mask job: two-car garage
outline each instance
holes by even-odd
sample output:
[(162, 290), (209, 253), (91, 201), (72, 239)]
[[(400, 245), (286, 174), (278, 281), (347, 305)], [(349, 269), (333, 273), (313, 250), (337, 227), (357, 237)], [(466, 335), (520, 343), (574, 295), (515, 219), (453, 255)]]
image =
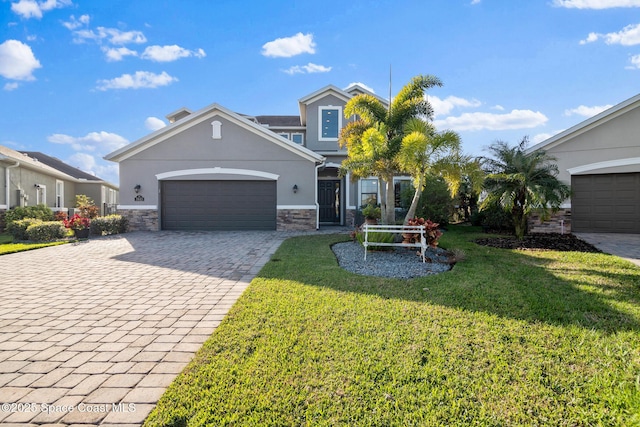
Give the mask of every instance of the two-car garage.
[(275, 230), (277, 210), (276, 203), (276, 180), (167, 180), (161, 182), (160, 188), (161, 214), (161, 227), (165, 230)]
[(630, 233), (640, 233), (640, 173), (618, 173), (612, 174), (575, 175), (571, 177), (572, 192), (572, 231), (577, 232)]

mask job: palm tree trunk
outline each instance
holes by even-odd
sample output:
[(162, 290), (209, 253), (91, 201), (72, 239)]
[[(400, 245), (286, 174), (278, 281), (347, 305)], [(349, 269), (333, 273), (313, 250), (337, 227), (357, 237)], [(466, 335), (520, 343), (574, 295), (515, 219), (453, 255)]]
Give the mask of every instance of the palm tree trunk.
[(423, 190), (424, 182), (424, 177), (420, 177), (413, 196), (412, 201), (403, 223), (406, 225), (410, 219), (414, 218), (417, 210), (417, 206)]
[(385, 185), (384, 190), (381, 195), (381, 209), (382, 219), (384, 224), (395, 224), (395, 212), (394, 197), (393, 176), (389, 177), (386, 177), (383, 181)]

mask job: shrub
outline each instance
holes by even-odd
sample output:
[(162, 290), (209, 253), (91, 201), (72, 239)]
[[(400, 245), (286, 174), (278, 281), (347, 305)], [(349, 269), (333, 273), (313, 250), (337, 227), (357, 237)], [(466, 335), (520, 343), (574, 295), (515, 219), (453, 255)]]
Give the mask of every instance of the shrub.
[(13, 222), (27, 218), (38, 219), (44, 221), (52, 221), (54, 217), (53, 216), (53, 211), (45, 205), (41, 204), (36, 206), (16, 207), (6, 212), (5, 219), (7, 225)]
[(114, 214), (106, 216), (94, 218), (91, 223), (91, 233), (98, 235), (109, 235), (123, 233), (127, 231), (128, 222), (126, 218), (119, 215)]
[(98, 207), (94, 203), (93, 199), (85, 195), (76, 195), (76, 207), (78, 210), (81, 217), (89, 218), (91, 219), (95, 218), (99, 215), (100, 211)]
[(63, 224), (58, 221), (49, 221), (45, 222), (41, 222), (35, 223), (29, 226), (26, 231), (29, 240), (39, 242), (51, 241), (64, 238), (67, 232)]
[[(425, 238), (427, 245), (433, 247), (437, 247), (439, 243), (439, 239), (443, 233), (439, 229), (439, 224), (432, 221), (428, 219), (424, 221), (424, 218), (413, 218), (409, 219), (407, 225), (412, 226), (417, 226), (421, 225), (425, 227)], [(417, 242), (420, 240), (419, 233), (408, 233), (411, 237), (411, 242)]]
[(68, 219), (68, 214), (65, 212), (61, 211), (57, 211), (54, 215), (54, 220), (57, 221), (64, 221)]
[(492, 204), (483, 208), (479, 213), (480, 219), (480, 225), (487, 230), (512, 232), (514, 229), (513, 219), (511, 214), (507, 212), (500, 206), (496, 204)]
[(16, 220), (7, 224), (7, 230), (13, 237), (14, 241), (19, 240), (28, 240), (29, 238), (27, 232), (27, 230), (30, 226), (44, 222), (41, 219), (29, 218), (22, 219)]
[[(442, 177), (432, 176), (428, 176), (426, 182), (425, 187), (419, 200), (416, 212), (417, 217), (429, 218), (445, 227), (449, 223), (453, 213), (453, 201), (446, 183)], [(415, 191), (412, 185), (404, 189), (401, 194), (401, 205), (404, 209), (409, 207)]]

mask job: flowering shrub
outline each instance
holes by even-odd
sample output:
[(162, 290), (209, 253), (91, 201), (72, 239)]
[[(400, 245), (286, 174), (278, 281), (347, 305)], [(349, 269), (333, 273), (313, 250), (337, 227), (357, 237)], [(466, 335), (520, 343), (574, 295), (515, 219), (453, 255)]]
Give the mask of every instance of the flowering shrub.
[(63, 221), (65, 227), (69, 229), (76, 230), (87, 229), (91, 226), (91, 221), (89, 218), (83, 217), (75, 213), (71, 218)]
[[(407, 225), (412, 226), (417, 226), (421, 225), (425, 227), (425, 236), (427, 244), (432, 247), (437, 247), (439, 238), (444, 234), (439, 230), (439, 223), (436, 223), (428, 219), (424, 221), (424, 218), (416, 218), (408, 219)], [(410, 234), (411, 242), (416, 242), (420, 239), (419, 234)]]
[(54, 220), (57, 221), (63, 221), (68, 219), (68, 216), (66, 212), (61, 211), (57, 211), (54, 215)]

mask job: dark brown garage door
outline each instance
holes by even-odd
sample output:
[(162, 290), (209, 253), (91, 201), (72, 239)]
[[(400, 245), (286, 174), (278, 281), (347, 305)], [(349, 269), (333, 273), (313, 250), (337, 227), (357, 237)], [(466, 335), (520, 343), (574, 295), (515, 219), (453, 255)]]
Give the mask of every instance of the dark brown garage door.
[(162, 229), (167, 230), (276, 230), (276, 181), (163, 181), (161, 185), (161, 215)]
[(627, 173), (623, 174), (583, 175), (572, 176), (572, 231), (577, 232), (640, 233), (640, 173)]

